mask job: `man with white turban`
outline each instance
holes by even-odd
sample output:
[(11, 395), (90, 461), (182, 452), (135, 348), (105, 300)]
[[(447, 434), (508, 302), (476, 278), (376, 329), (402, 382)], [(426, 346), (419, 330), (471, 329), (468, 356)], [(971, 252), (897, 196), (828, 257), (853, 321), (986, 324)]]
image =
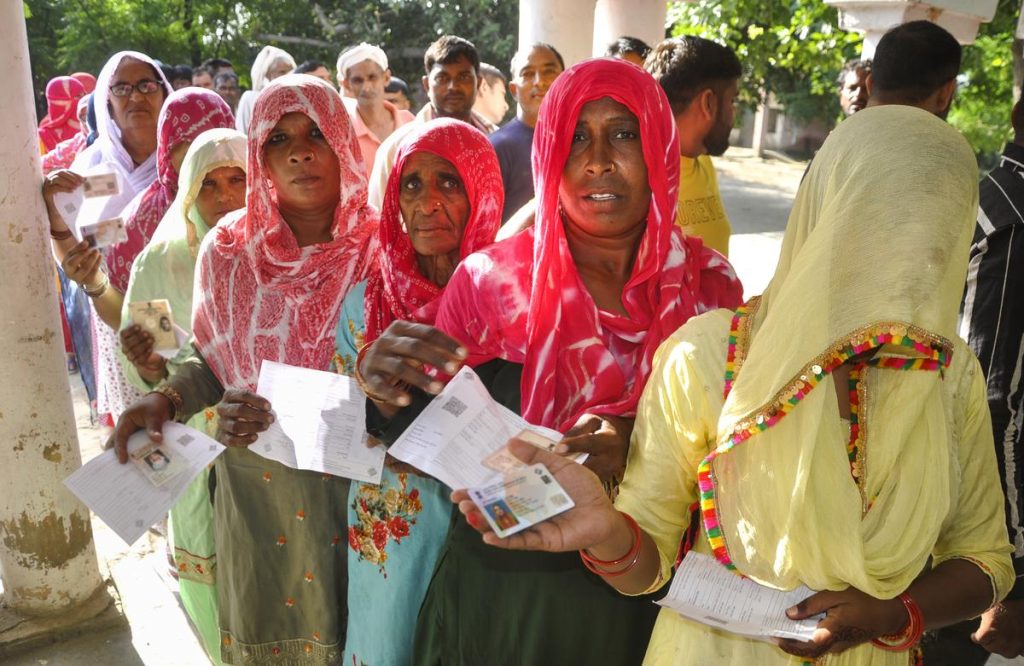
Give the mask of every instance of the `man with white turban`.
[(381, 143), (399, 127), (413, 120), (414, 116), (409, 111), (401, 110), (385, 99), (384, 90), (390, 79), (387, 56), (380, 47), (363, 42), (342, 52), (337, 59), (337, 78), (358, 139), (367, 175), (369, 178), (377, 150)]

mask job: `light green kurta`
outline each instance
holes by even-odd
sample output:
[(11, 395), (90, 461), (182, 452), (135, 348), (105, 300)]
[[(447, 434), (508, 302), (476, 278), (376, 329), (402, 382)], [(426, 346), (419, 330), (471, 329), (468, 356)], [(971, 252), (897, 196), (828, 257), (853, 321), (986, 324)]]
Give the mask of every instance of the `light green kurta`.
[[(122, 329), (131, 326), (129, 303), (161, 299), (169, 300), (174, 323), (190, 334), (194, 275), (198, 245), (209, 228), (198, 212), (195, 202), (206, 174), (220, 167), (245, 167), (245, 136), (233, 130), (215, 129), (204, 133), (193, 142), (182, 164), (179, 192), (150, 242), (134, 261), (122, 311)], [(216, 566), (208, 470), (196, 479), (171, 511), (169, 537), (179, 578), (180, 595), (186, 611), (202, 637), (206, 649), (213, 663), (219, 664), (220, 644), (217, 607)], [(213, 410), (204, 410), (192, 417), (186, 424), (213, 436), (216, 426)], [(131, 362), (119, 351), (119, 358), (126, 378), (143, 392), (151, 389)], [(175, 374), (180, 364), (188, 355), (189, 346), (185, 345), (177, 356), (168, 362), (167, 369), (170, 375)]]

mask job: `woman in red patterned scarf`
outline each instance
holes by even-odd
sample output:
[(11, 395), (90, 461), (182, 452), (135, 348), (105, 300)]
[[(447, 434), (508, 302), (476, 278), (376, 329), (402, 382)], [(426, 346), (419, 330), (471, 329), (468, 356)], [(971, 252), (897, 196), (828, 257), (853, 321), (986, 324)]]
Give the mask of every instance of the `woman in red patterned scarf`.
[[(451, 119), (437, 119), (424, 125), (402, 141), (385, 191), (379, 235), (378, 267), (365, 283), (356, 286), (345, 301), (337, 331), (336, 366), (351, 375), (360, 348), (379, 337), (391, 323), (400, 320), (432, 324), (442, 292), (462, 259), (492, 243), (500, 224), (503, 196), (500, 168), (493, 148), (484, 134), (468, 124)], [(401, 466), (390, 465), (379, 484), (353, 483), (348, 500), (348, 600), (349, 616), (344, 663), (407, 664), (411, 660), (413, 628), (432, 570), (442, 547), (450, 520), (451, 508), (447, 488), (436, 480), (407, 473)], [(381, 521), (392, 528), (383, 537), (372, 528)], [(372, 502), (375, 497), (391, 497), (398, 501)]]
[(160, 440), (160, 424), (172, 418), (181, 421), (218, 402), (219, 439), (230, 447), (214, 464), (214, 518), (222, 657), (235, 665), (274, 661), (309, 664), (338, 664), (345, 632), (345, 558), (342, 554), (348, 484), (346, 479), (289, 468), (247, 450), (272, 420), (269, 402), (254, 393), (263, 360), (322, 370), (330, 368), (341, 304), (353, 286), (368, 275), (375, 257), (377, 214), (367, 205), (365, 173), (352, 124), (337, 92), (322, 80), (300, 74), (274, 80), (257, 99), (249, 135), (246, 210), (227, 216), (205, 237), (199, 252), (193, 318), (196, 358), (187, 361), (175, 376), (126, 411), (114, 436), (121, 461), (127, 461), (126, 442), (131, 432), (146, 427), (150, 437)]
[(78, 102), (88, 92), (80, 81), (70, 76), (61, 76), (53, 79), (46, 86), (46, 96), (48, 113), (39, 126), (38, 131), (42, 154), (52, 151), (61, 141), (71, 138), (82, 129), (78, 117)]
[[(662, 340), (690, 317), (712, 309), (739, 305), (742, 289), (726, 259), (674, 226), (678, 157), (676, 129), (667, 100), (657, 83), (640, 68), (622, 61), (604, 59), (584, 62), (561, 75), (545, 97), (535, 135), (533, 152), (537, 205), (536, 226), (465, 259), (452, 278), (442, 299), (434, 328), (397, 324), (371, 347), (358, 367), (383, 416), (394, 416), (402, 406), (423, 404), (439, 383), (416, 369), (421, 362), (449, 370), (463, 361), (474, 366), (497, 400), (520, 411), (528, 421), (567, 433), (556, 451), (590, 453), (586, 463), (611, 487), (622, 474), (638, 398), (650, 372), (652, 355)], [(482, 544), (476, 531), (461, 520), (453, 523), (418, 618), (415, 663), (640, 663), (658, 609), (646, 598), (627, 599), (607, 593), (574, 555), (496, 551)], [(403, 418), (375, 424), (368, 413), (368, 425), (388, 441)], [(399, 381), (422, 390), (404, 391)], [(399, 372), (392, 360), (404, 357)]]
[(84, 241), (72, 247), (63, 260), (62, 265), (69, 278), (82, 285), (100, 284), (98, 291), (92, 295), (91, 302), (98, 317), (92, 318), (98, 393), (97, 408), (102, 418), (110, 418), (113, 424), (126, 406), (142, 395), (123, 376), (117, 354), (121, 311), (133, 261), (146, 245), (176, 195), (178, 187), (178, 170), (186, 152), (194, 139), (207, 129), (232, 127), (234, 120), (229, 107), (215, 92), (189, 87), (169, 95), (160, 112), (157, 127), (156, 178), (123, 208), (119, 216), (123, 221), (127, 239), (108, 248), (103, 254)]

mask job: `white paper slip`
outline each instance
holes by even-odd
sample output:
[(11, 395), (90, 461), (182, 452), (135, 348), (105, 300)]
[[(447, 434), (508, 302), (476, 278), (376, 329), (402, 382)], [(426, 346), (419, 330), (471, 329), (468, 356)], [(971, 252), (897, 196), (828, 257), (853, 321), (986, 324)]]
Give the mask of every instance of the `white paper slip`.
[(292, 468), (316, 471), (379, 485), (383, 469), (386, 449), (382, 444), (369, 449), (365, 425), (365, 395), (353, 378), (333, 373), (306, 369), (263, 360), (256, 392), (269, 401), (276, 420), (248, 449), (253, 452)]
[[(65, 479), (63, 484), (130, 546), (151, 527), (163, 518), (190, 484), (225, 449), (222, 445), (196, 430), (174, 422), (166, 422), (163, 428), (163, 442), (158, 448), (161, 452), (160, 456), (150, 455), (154, 475), (147, 475), (131, 460), (123, 465), (118, 462), (114, 449), (105, 451)], [(152, 444), (144, 431), (138, 431), (128, 439), (129, 455)], [(157, 485), (157, 481), (170, 469), (170, 463), (164, 463), (161, 458), (175, 462), (183, 468)]]
[(537, 434), (540, 442), (559, 442), (563, 437), (558, 431), (532, 424), (494, 400), (473, 370), (464, 366), (403, 433), (388, 451), (393, 456), (433, 476), (452, 488), (476, 488), (484, 486), (499, 478), (502, 471), (509, 468), (512, 457), (501, 453), (509, 440), (525, 430)]
[(767, 587), (731, 572), (712, 557), (690, 550), (685, 556), (676, 573), (667, 596), (657, 603), (695, 621), (733, 633), (762, 639), (783, 638), (806, 641), (811, 638), (822, 615), (799, 621), (790, 620), (785, 614), (786, 610), (815, 593), (804, 585), (788, 592)]
[(572, 508), (574, 503), (545, 466), (537, 464), (519, 467), (506, 473), (499, 479), (481, 488), (468, 489), (470, 497), (480, 510), (497, 535), (503, 538), (519, 532)]
[(82, 236), (77, 230), (83, 224), (90, 223), (116, 216), (127, 202), (126, 197), (120, 196), (123, 189), (120, 176), (116, 171), (110, 171), (110, 165), (99, 164), (81, 174), (86, 179), (82, 186), (70, 192), (59, 192), (54, 194), (54, 204), (67, 226), (76, 232), (76, 237), (82, 241)]

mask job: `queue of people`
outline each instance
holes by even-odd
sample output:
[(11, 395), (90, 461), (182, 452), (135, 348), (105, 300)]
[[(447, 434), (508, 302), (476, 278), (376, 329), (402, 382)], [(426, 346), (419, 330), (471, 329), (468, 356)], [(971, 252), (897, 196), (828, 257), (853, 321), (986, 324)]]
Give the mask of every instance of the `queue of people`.
[[(89, 302), (101, 409), (117, 419), (109, 443), (126, 463), (127, 439), (140, 429), (157, 442), (170, 419), (207, 432), (228, 448), (171, 510), (169, 540), (183, 605), (214, 663), (259, 664), (849, 664), (962, 663), (958, 652), (1024, 654), (1020, 353), (1024, 319), (1012, 297), (990, 297), (996, 275), (1013, 273), (989, 247), (1022, 239), (1014, 145), (991, 178), (1008, 203), (984, 184), (981, 213), (973, 150), (944, 119), (953, 101), (962, 50), (950, 34), (922, 20), (894, 28), (880, 41), (873, 61), (841, 78), (851, 109), (817, 154), (797, 192), (775, 274), (765, 293), (748, 300), (727, 257), (729, 228), (710, 157), (726, 151), (743, 67), (731, 49), (696, 37), (673, 38), (653, 47), (624, 37), (603, 57), (567, 67), (554, 45), (526, 44), (511, 61), (510, 76), (486, 80), (514, 97), (517, 117), (498, 130), (476, 103), (484, 65), (471, 41), (445, 34), (426, 50), (422, 85), (429, 102), (415, 117), (387, 97), (393, 82), (384, 50), (366, 43), (341, 52), (333, 73), (268, 45), (253, 64), (253, 88), (233, 104), (219, 86), (237, 88), (237, 75), (204, 64), (179, 91), (149, 56), (127, 50), (111, 57), (96, 80), (91, 143), (65, 106), (54, 104), (45, 137), (83, 143), (69, 167), (48, 171), (43, 186), (56, 261)], [(499, 539), (467, 494), (390, 457), (379, 485), (289, 468), (248, 449), (276, 418), (256, 384), (264, 360), (351, 375), (366, 394), (366, 432), (390, 447), (462, 366), (472, 367), (499, 404), (564, 436), (551, 453), (513, 439), (508, 448), (524, 463), (543, 462), (575, 507), (509, 538)], [(820, 618), (811, 640), (757, 641), (695, 622), (654, 604), (689, 551), (713, 557), (722, 567), (773, 589), (807, 586), (815, 593), (786, 612), (790, 619)], [(75, 239), (54, 197), (76, 190), (97, 166), (117, 173), (126, 185), (101, 214), (123, 218), (127, 239), (101, 251)], [(155, 352), (153, 336), (131, 321), (129, 303), (167, 298), (187, 341), (170, 360)], [(964, 341), (956, 324), (965, 282), (968, 286)]]

